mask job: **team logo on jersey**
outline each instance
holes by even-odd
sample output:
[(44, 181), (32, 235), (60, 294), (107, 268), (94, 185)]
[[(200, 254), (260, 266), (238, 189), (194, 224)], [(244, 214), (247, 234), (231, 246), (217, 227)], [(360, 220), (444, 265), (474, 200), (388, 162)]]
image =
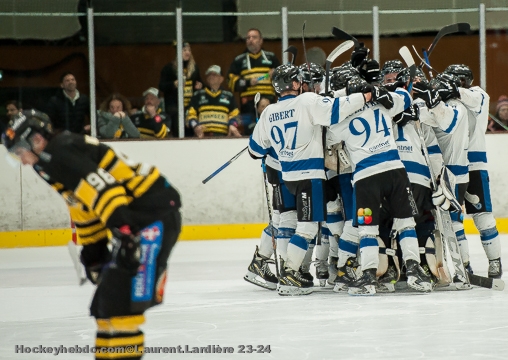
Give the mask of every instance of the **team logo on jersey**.
[(357, 212), (358, 218), (358, 224), (361, 225), (368, 225), (372, 223), (372, 210), (369, 208), (359, 208)]

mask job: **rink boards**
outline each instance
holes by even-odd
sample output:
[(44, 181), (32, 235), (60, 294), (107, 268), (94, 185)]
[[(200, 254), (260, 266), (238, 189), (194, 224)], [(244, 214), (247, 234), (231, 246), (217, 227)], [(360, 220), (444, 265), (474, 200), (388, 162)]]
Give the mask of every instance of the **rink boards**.
[[(173, 140), (151, 141), (127, 141), (107, 143), (115, 149), (122, 152), (134, 160), (154, 164), (181, 193), (183, 201), (183, 228), (181, 240), (248, 238), (258, 237), (268, 220), (262, 173), (260, 162), (252, 160), (246, 152), (223, 171), (205, 185), (201, 184), (204, 179), (249, 144), (247, 138), (237, 139)], [(64, 201), (28, 167), (13, 167), (6, 159), (4, 147), (0, 147), (0, 187), (2, 191), (0, 198), (0, 247), (49, 246), (64, 244), (71, 239), (70, 220)], [(487, 134), (487, 151), (493, 207), (500, 233), (508, 233), (508, 204), (504, 200), (508, 194), (506, 156), (508, 149), (508, 134)], [(471, 220), (466, 219), (465, 226), (468, 233), (476, 233)]]

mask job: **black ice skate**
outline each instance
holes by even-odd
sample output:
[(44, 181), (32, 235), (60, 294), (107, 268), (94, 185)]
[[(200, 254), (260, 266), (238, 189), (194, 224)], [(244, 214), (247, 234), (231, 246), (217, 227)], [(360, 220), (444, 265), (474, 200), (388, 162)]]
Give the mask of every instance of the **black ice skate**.
[(320, 287), (325, 287), (327, 281), (329, 277), (328, 267), (328, 263), (327, 260), (317, 260), (316, 258), (315, 262), (316, 272), (316, 277), (319, 281)]
[(489, 260), (488, 275), (489, 278), (499, 279), (501, 278), (503, 273), (502, 268), (502, 266), (500, 258), (492, 260)]
[(384, 274), (379, 278), (378, 283), (377, 292), (384, 293), (390, 293), (395, 291), (395, 285), (398, 281), (399, 275), (398, 271), (395, 265), (389, 265), (387, 270), (385, 274)]
[(312, 282), (314, 281), (314, 278), (310, 272), (310, 264), (309, 262), (308, 266), (300, 266), (299, 270), (299, 274), (306, 280)]
[(313, 282), (307, 280), (298, 272), (284, 266), (281, 271), (281, 275), (277, 289), (279, 295), (284, 296), (307, 295), (313, 292)]
[(257, 245), (256, 250), (251, 263), (248, 268), (248, 272), (244, 277), (245, 280), (251, 283), (270, 290), (275, 290), (277, 287), (278, 279), (271, 271), (268, 264), (273, 263), (274, 265), (274, 261), (263, 256), (259, 254)]
[(374, 268), (364, 270), (362, 276), (356, 280), (350, 283), (348, 289), (348, 294), (353, 295), (374, 295), (376, 292), (377, 281), (376, 276), (376, 269)]
[(327, 279), (328, 284), (333, 286), (335, 285), (335, 281), (337, 277), (338, 268), (337, 267), (338, 258), (336, 257), (330, 257), (329, 262), (328, 272), (329, 274), (328, 281)]
[(351, 283), (357, 279), (356, 273), (356, 269), (357, 265), (355, 264), (356, 258), (348, 258), (345, 265), (340, 268), (338, 268), (333, 291), (336, 292), (346, 291), (350, 283)]
[(406, 260), (406, 267), (407, 285), (413, 289), (417, 291), (424, 292), (428, 292), (432, 291), (433, 285), (432, 287), (431, 278), (425, 272), (421, 267), (417, 261), (413, 260)]

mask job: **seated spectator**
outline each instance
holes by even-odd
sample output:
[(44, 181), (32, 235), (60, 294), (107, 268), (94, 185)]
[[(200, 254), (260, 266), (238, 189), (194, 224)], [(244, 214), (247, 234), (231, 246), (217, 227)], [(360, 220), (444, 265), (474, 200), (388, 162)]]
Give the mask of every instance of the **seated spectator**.
[(50, 98), (46, 111), (52, 122), (54, 131), (56, 133), (66, 130), (76, 133), (88, 133), (90, 129), (89, 121), (90, 117), (90, 104), (88, 96), (80, 93), (77, 89), (77, 84), (74, 74), (67, 72), (61, 76), (61, 85), (62, 90), (58, 91), (56, 95)]
[(161, 108), (161, 102), (158, 96), (159, 92), (158, 89), (152, 87), (143, 92), (144, 100), (144, 107), (139, 111), (131, 116), (131, 120), (138, 129), (140, 133), (141, 138), (165, 138), (169, 133), (171, 126), (171, 119)]
[(130, 102), (123, 96), (119, 94), (112, 94), (102, 103), (98, 112), (97, 113), (97, 123), (98, 137), (106, 139), (131, 138), (139, 138), (140, 134), (138, 130), (131, 121), (128, 115), (130, 111)]
[[(164, 93), (164, 97), (166, 113), (173, 119), (171, 130), (175, 137), (178, 136), (179, 129), (178, 114), (178, 66), (176, 57), (173, 61), (164, 66), (161, 72), (159, 85), (159, 89)], [(200, 75), (199, 69), (193, 57), (189, 42), (184, 42), (182, 49), (183, 67), (184, 91), (184, 113), (186, 113), (192, 96), (195, 90), (202, 90), (202, 81)], [(186, 126), (186, 136), (192, 136), (192, 131), (190, 131)]]
[(9, 120), (10, 120), (16, 115), (23, 110), (22, 107), (21, 102), (15, 101), (16, 100), (11, 100), (6, 102), (6, 110), (7, 110), (6, 114)]
[[(505, 95), (501, 95), (498, 100), (496, 107), (496, 112), (495, 117), (500, 121), (508, 128), (508, 97)], [(490, 119), (489, 121), (488, 130), (493, 132), (498, 131), (507, 131), (501, 125), (494, 121), (495, 120)]]
[(255, 126), (258, 121), (261, 114), (267, 106), (271, 103), (270, 101), (267, 97), (261, 96), (257, 104), (257, 108), (258, 118), (255, 123), (252, 123), (248, 125), (248, 128), (246, 132), (249, 134), (252, 134)]
[(190, 127), (198, 138), (202, 138), (206, 136), (227, 136), (242, 137), (237, 128), (238, 124), (236, 118), (239, 114), (234, 97), (232, 93), (221, 89), (221, 85), (224, 79), (222, 75), (220, 66), (216, 65), (211, 65), (206, 72), (206, 81), (209, 86), (204, 89), (195, 92), (191, 100), (187, 116), (187, 121)]

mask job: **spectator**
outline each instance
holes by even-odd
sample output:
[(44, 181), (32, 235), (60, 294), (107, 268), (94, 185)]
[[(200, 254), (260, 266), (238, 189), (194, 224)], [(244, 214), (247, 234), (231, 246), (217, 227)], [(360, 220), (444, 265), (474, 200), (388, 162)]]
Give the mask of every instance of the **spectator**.
[(80, 93), (77, 89), (77, 84), (74, 74), (67, 72), (61, 76), (61, 85), (62, 91), (58, 91), (56, 95), (50, 98), (47, 110), (47, 113), (52, 122), (55, 134), (64, 130), (68, 130), (75, 133), (84, 133), (90, 131), (89, 118), (90, 120), (90, 105), (88, 96)]
[(258, 115), (259, 116), (261, 116), (262, 113), (265, 108), (271, 103), (269, 99), (265, 97), (261, 97), (257, 105)]
[(191, 100), (187, 117), (187, 121), (189, 125), (194, 131), (195, 135), (199, 138), (206, 136), (228, 136), (241, 137), (236, 119), (239, 113), (234, 97), (232, 93), (221, 89), (221, 84), (225, 78), (222, 75), (220, 66), (216, 65), (211, 65), (206, 72), (206, 81), (208, 85), (205, 89), (199, 90), (194, 94)]
[[(164, 94), (165, 107), (166, 111), (173, 120), (171, 131), (177, 137), (179, 132), (178, 111), (178, 69), (177, 60), (176, 58), (164, 67), (161, 72), (159, 88)], [(195, 90), (202, 90), (202, 82), (199, 70), (192, 54), (190, 44), (184, 41), (182, 51), (184, 73), (183, 76), (185, 82), (184, 89), (184, 113), (186, 113), (192, 96)], [(186, 136), (192, 136), (192, 130), (186, 128)]]
[(240, 104), (241, 121), (246, 133), (249, 125), (255, 121), (254, 97), (257, 92), (266, 97), (272, 102), (275, 100), (275, 92), (271, 83), (271, 76), (275, 68), (280, 65), (279, 61), (274, 53), (262, 50), (263, 40), (260, 30), (254, 28), (247, 31), (246, 42), (247, 48), (245, 52), (237, 56), (230, 66), (228, 78), (231, 91), (240, 93), (241, 106)]
[(21, 102), (15, 101), (16, 100), (11, 100), (6, 102), (6, 110), (7, 110), (6, 114), (9, 120), (10, 120), (16, 115), (23, 110)]
[(131, 117), (134, 124), (139, 130), (141, 138), (165, 138), (170, 130), (171, 126), (171, 120), (167, 114), (161, 109), (161, 102), (158, 96), (159, 94), (159, 90), (153, 87), (152, 87), (143, 92), (144, 100), (144, 106), (140, 111), (132, 115)]
[(138, 130), (131, 121), (128, 115), (130, 112), (130, 102), (123, 96), (119, 94), (112, 94), (102, 103), (97, 114), (97, 124), (99, 137), (107, 139), (130, 138), (139, 138), (140, 134)]
[[(501, 121), (504, 125), (508, 127), (508, 97), (505, 95), (501, 95), (498, 100), (496, 107), (496, 118)], [(488, 130), (493, 132), (498, 131), (506, 131), (506, 129), (496, 122), (491, 119), (489, 121)]]

